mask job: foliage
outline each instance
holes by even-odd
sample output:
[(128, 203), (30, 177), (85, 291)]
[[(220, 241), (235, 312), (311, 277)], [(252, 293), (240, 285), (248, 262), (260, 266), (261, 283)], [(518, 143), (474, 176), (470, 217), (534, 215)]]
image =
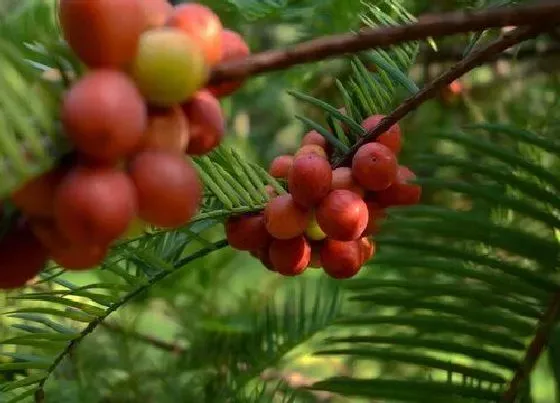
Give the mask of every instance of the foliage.
[[(444, 99), (429, 104), (402, 124), (406, 141), (403, 157), (419, 173), (425, 194), (423, 206), (394, 210), (377, 239), (378, 254), (358, 279), (341, 282), (328, 281), (317, 270), (297, 279), (279, 279), (245, 255), (231, 251), (224, 240), (221, 224), (229, 215), (261, 210), (267, 200), (265, 185), (270, 183), (281, 193), (283, 184), (272, 179), (261, 166), (276, 152), (294, 147), (303, 126), (318, 129), (335, 146), (339, 157), (364, 134), (359, 122), (372, 113), (388, 113), (401, 99), (418, 91), (413, 78), (420, 44), (412, 42), (386, 51), (376, 50), (357, 55), (341, 63), (323, 63), (255, 79), (224, 105), (232, 121), (228, 141), (213, 154), (195, 160), (206, 189), (202, 210), (190, 226), (170, 233), (154, 230), (115, 247), (105, 265), (91, 275), (69, 276), (50, 266), (39, 281), (22, 290), (1, 295), (3, 306), (0, 317), (0, 401), (80, 402), (185, 401), (210, 402), (303, 402), (336, 395), (341, 402), (358, 397), (386, 401), (437, 402), (497, 401), (522, 363), (525, 352), (558, 288), (560, 186), (557, 99), (560, 84), (557, 73), (524, 74), (517, 88), (487, 88), (500, 80), (468, 76), (474, 87), (451, 105)], [(0, 114), (3, 172), (14, 180), (2, 193), (53, 164), (64, 146), (57, 136), (56, 107), (67, 83), (81, 74), (81, 67), (60, 40), (51, 1), (27, 1), (5, 15), (0, 28)], [(393, 0), (381, 2), (285, 0), (281, 1), (205, 1), (219, 12), (226, 24), (250, 35), (254, 51), (321, 35), (358, 29), (360, 23), (371, 25), (407, 22), (426, 4)], [(553, 330), (550, 348), (552, 378), (558, 385), (558, 328)], [(48, 68), (61, 68), (66, 74), (57, 82), (40, 76)], [(513, 73), (541, 67), (531, 62), (510, 67)], [(540, 398), (526, 384), (523, 401)], [(276, 33), (289, 26), (290, 38), (278, 39)], [(474, 43), (472, 39), (458, 41), (464, 50)], [(248, 116), (251, 135), (242, 124)], [(327, 80), (324, 91), (317, 91), (320, 82)], [(342, 123), (351, 128), (348, 135), (341, 130)], [(348, 117), (336, 110), (345, 105)], [(477, 97), (476, 86), (483, 86), (482, 95)], [(23, 159), (31, 151), (32, 162)]]

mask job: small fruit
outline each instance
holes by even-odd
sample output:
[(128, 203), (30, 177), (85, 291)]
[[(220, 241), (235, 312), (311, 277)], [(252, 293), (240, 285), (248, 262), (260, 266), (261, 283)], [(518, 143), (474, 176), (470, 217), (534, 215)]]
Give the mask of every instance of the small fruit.
[(360, 147), (354, 156), (352, 162), (352, 172), (354, 177), (358, 183), (367, 190), (374, 191), (384, 190), (390, 186), (396, 178), (398, 164), (394, 153), (387, 147), (379, 143), (369, 143)]
[(55, 196), (54, 208), (56, 224), (64, 236), (73, 244), (109, 244), (124, 234), (137, 211), (137, 204), (136, 193), (132, 182), (125, 173), (109, 167), (83, 165), (76, 167), (70, 171), (60, 185)]
[(323, 158), (326, 159), (328, 158), (327, 154), (324, 148), (318, 145), (314, 144), (308, 144), (310, 145), (305, 145), (298, 150), (294, 156), (295, 158), (309, 154), (314, 154)]
[(172, 5), (165, 0), (140, 0), (143, 6), (145, 15), (145, 30), (161, 27), (165, 25), (168, 19), (172, 13), (174, 9)]
[[(389, 128), (387, 131), (378, 136), (375, 141), (386, 146), (397, 156), (400, 152), (402, 147), (401, 132), (398, 123)], [(364, 120), (362, 123), (362, 126), (365, 130), (370, 131), (374, 129), (385, 116), (383, 115), (372, 115)]]
[(265, 224), (267, 230), (272, 237), (284, 240), (298, 237), (304, 233), (310, 220), (311, 216), (310, 211), (296, 204), (290, 194), (283, 194), (269, 201), (264, 210)]
[(234, 217), (230, 217), (225, 223), (226, 236), (230, 246), (239, 250), (252, 251), (256, 251), (265, 247), (270, 243), (270, 236), (266, 229), (263, 214), (257, 214), (255, 215), (242, 215)]
[(376, 199), (381, 206), (393, 206), (414, 205), (420, 203), (421, 193), (422, 189), (420, 185), (408, 183), (416, 178), (416, 176), (411, 170), (404, 166), (399, 166), (396, 179), (393, 184), (383, 191), (378, 192)]
[(362, 198), (363, 198), (365, 193), (364, 189), (357, 184), (353, 177), (351, 168), (347, 167), (340, 167), (335, 169), (332, 173), (332, 177), (331, 188), (333, 190), (340, 189), (352, 191)]
[(301, 146), (312, 145), (317, 145), (326, 150), (329, 144), (325, 138), (315, 130), (312, 130), (307, 133), (304, 136), (301, 142)]
[(294, 157), (290, 155), (281, 155), (276, 157), (275, 157), (271, 163), (268, 171), (270, 175), (276, 178), (287, 178), (290, 170), (293, 164)]
[(91, 68), (111, 68), (118, 69), (124, 67), (133, 60), (137, 50), (139, 37), (145, 28), (146, 21), (144, 8), (140, 0), (59, 0), (59, 18), (64, 37), (71, 48), (82, 61)]
[(367, 226), (362, 235), (364, 236), (373, 235), (377, 234), (379, 231), (380, 222), (388, 216), (385, 210), (378, 202), (374, 201), (366, 201), (368, 212), (368, 222)]
[(362, 237), (358, 242), (359, 242), (362, 254), (363, 263), (365, 263), (374, 255), (376, 251), (376, 247), (375, 243), (370, 240), (366, 237)]
[(363, 262), (363, 254), (360, 242), (356, 240), (344, 242), (330, 239), (325, 240), (321, 249), (320, 256), (324, 272), (335, 279), (346, 279), (355, 276), (359, 271)]
[(196, 170), (190, 161), (178, 155), (159, 151), (152, 150), (139, 153), (131, 160), (128, 166), (129, 174), (136, 188), (138, 197), (138, 216), (143, 220), (158, 227), (171, 228), (176, 228), (188, 223), (199, 208), (202, 196), (202, 187)]
[(331, 188), (332, 174), (331, 166), (327, 160), (314, 154), (306, 154), (295, 158), (291, 169), (288, 174), (288, 188), (295, 202), (305, 207), (313, 207), (326, 197)]
[[(244, 58), (250, 55), (250, 50), (244, 39), (236, 32), (225, 29), (222, 32), (222, 56), (220, 62), (228, 62)], [(228, 81), (213, 86), (209, 86), (208, 89), (215, 97), (221, 98), (230, 95), (239, 89), (243, 84), (245, 80), (239, 80), (237, 81)]]
[(206, 154), (219, 145), (225, 134), (225, 122), (220, 105), (219, 101), (207, 91), (203, 90), (197, 92), (188, 102), (182, 105), (183, 111), (188, 121), (190, 138), (187, 153), (191, 155), (202, 155)]
[(12, 194), (11, 199), (15, 206), (27, 216), (47, 218), (54, 214), (54, 197), (58, 186), (64, 177), (66, 170), (56, 167), (49, 171), (29, 181), (15, 192)]
[(193, 3), (176, 6), (166, 25), (179, 29), (192, 38), (193, 41), (199, 46), (203, 53), (207, 64), (212, 66), (219, 62), (222, 57), (222, 36), (223, 28), (219, 17), (207, 7), (200, 4)]
[(296, 276), (302, 273), (307, 267), (310, 261), (311, 255), (311, 248), (308, 242), (302, 235), (288, 240), (281, 240), (277, 239), (272, 241), (269, 250), (270, 261), (278, 273), (287, 276)]
[(149, 108), (148, 115), (148, 125), (140, 148), (141, 150), (152, 149), (184, 154), (187, 148), (189, 141), (189, 127), (185, 116), (182, 110), (179, 106), (175, 106), (168, 108), (159, 108), (155, 107)]
[(202, 53), (193, 40), (179, 29), (164, 27), (144, 32), (141, 36), (137, 53), (130, 70), (132, 76), (140, 91), (150, 104), (165, 107), (184, 102), (203, 86), (208, 76), (208, 69)]
[(137, 149), (141, 142), (147, 125), (147, 110), (143, 99), (133, 83), (124, 73), (110, 70), (96, 70), (89, 73), (78, 81), (69, 91), (66, 95), (62, 106), (61, 117), (66, 134), (81, 153), (92, 159), (112, 162), (129, 155)]
[(315, 214), (313, 214), (309, 223), (305, 231), (305, 234), (308, 239), (314, 241), (320, 241), (326, 238), (326, 234), (323, 232), (316, 219)]
[(40, 241), (35, 237), (28, 224), (25, 220), (20, 220), (0, 238), (0, 288), (5, 289), (14, 289), (24, 286), (30, 280), (36, 276), (43, 268), (48, 260), (47, 251)]
[(270, 271), (272, 272), (276, 272), (276, 270), (272, 264), (269, 254), (269, 245), (266, 246), (266, 247), (259, 249), (255, 251), (250, 251), (250, 254), (254, 257), (260, 260), (263, 265), (264, 266)]
[(68, 270), (84, 270), (91, 269), (103, 263), (108, 251), (108, 247), (95, 244), (83, 244), (81, 245), (73, 244), (68, 247), (56, 249), (51, 249), (49, 252), (51, 258), (55, 263)]
[(366, 228), (368, 221), (368, 212), (366, 203), (356, 194), (347, 190), (335, 190), (330, 192), (326, 198), (321, 202), (316, 211), (317, 220), (321, 228), (327, 235), (330, 238), (341, 241), (348, 241), (358, 239)]

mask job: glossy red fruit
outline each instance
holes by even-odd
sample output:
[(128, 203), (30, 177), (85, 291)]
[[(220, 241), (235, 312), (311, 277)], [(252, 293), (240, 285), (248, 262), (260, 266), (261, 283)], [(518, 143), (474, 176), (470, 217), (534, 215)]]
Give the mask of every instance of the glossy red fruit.
[(355, 240), (359, 238), (367, 226), (368, 220), (368, 212), (366, 203), (356, 194), (347, 190), (335, 190), (330, 192), (326, 198), (320, 203), (316, 211), (317, 220), (322, 230), (326, 233), (328, 237), (335, 240), (346, 241)]
[(48, 259), (47, 250), (35, 236), (25, 220), (19, 220), (5, 235), (0, 238), (0, 289), (15, 289), (23, 286), (43, 269)]
[(225, 122), (219, 101), (207, 91), (199, 91), (186, 103), (182, 105), (183, 110), (188, 121), (190, 138), (187, 153), (191, 155), (203, 155), (208, 153), (219, 145), (225, 134)]
[(60, 167), (55, 167), (49, 171), (29, 181), (11, 195), (11, 199), (16, 207), (27, 216), (45, 218), (54, 216), (54, 199), (57, 188), (66, 174), (67, 170)]
[(84, 165), (76, 167), (70, 171), (59, 186), (55, 197), (54, 208), (56, 224), (64, 236), (74, 244), (109, 244), (124, 234), (137, 211), (137, 200), (134, 186), (130, 179), (125, 173), (109, 167)]
[(51, 258), (55, 263), (68, 270), (77, 271), (92, 269), (102, 264), (109, 250), (108, 246), (103, 246), (95, 244), (83, 244), (81, 245), (73, 244), (67, 247), (51, 249), (49, 252)]
[(311, 218), (311, 211), (296, 204), (290, 194), (284, 194), (270, 200), (264, 210), (265, 225), (270, 235), (275, 238), (285, 240), (297, 237), (304, 233)]
[[(400, 153), (402, 146), (402, 139), (400, 127), (397, 123), (389, 128), (388, 130), (377, 137), (376, 142), (383, 144), (387, 147), (396, 155)], [(361, 125), (365, 130), (369, 131), (374, 129), (377, 125), (385, 116), (383, 115), (372, 115), (364, 120)]]
[(318, 145), (314, 144), (308, 144), (310, 145), (305, 145), (303, 146), (295, 153), (294, 158), (295, 158), (309, 154), (313, 154), (321, 157), (325, 159), (329, 158), (328, 157), (326, 152), (324, 148)]
[(189, 128), (187, 119), (179, 105), (168, 108), (164, 108), (150, 107), (148, 113), (148, 125), (141, 144), (140, 150), (154, 149), (176, 153), (181, 155), (185, 153), (189, 143)]
[(327, 275), (336, 279), (346, 279), (355, 276), (359, 271), (363, 262), (363, 254), (360, 242), (356, 240), (345, 242), (329, 239), (325, 240), (321, 249), (320, 256), (323, 269)]
[(309, 244), (305, 238), (301, 236), (286, 240), (273, 240), (270, 246), (269, 251), (270, 260), (273, 266), (279, 274), (286, 276), (295, 276), (301, 274), (307, 267), (310, 261), (311, 255), (311, 249)]
[[(222, 32), (222, 55), (221, 62), (228, 62), (244, 58), (250, 55), (250, 50), (247, 44), (239, 33), (225, 29)], [(239, 89), (243, 84), (245, 80), (240, 80), (238, 81), (229, 81), (213, 86), (209, 86), (208, 89), (215, 97), (221, 98), (230, 95)]]
[(266, 247), (259, 249), (255, 251), (250, 251), (250, 254), (254, 257), (258, 259), (268, 270), (272, 272), (276, 272), (276, 270), (272, 264), (269, 254), (269, 245), (266, 246)]
[(365, 263), (371, 259), (374, 255), (376, 251), (376, 244), (372, 241), (367, 238), (368, 237), (364, 237), (359, 240), (358, 241), (361, 249), (362, 255), (363, 263)]
[(104, 161), (114, 161), (127, 156), (136, 151), (141, 142), (147, 126), (147, 109), (144, 101), (135, 85), (124, 73), (110, 70), (96, 70), (89, 73), (78, 81), (69, 91), (66, 95), (62, 106), (61, 117), (65, 132), (79, 152), (92, 159)]
[(129, 174), (137, 190), (139, 211), (138, 216), (143, 220), (158, 227), (169, 228), (176, 228), (187, 224), (198, 210), (202, 197), (202, 187), (196, 170), (190, 160), (178, 155), (155, 150), (138, 153), (130, 162), (128, 166)]
[(355, 193), (359, 196), (363, 198), (365, 193), (364, 189), (359, 185), (356, 182), (353, 177), (351, 168), (347, 167), (339, 167), (332, 172), (332, 176), (331, 189), (335, 190), (339, 189), (351, 191)]
[(390, 186), (396, 178), (398, 164), (395, 154), (387, 147), (379, 143), (369, 143), (361, 146), (354, 156), (352, 162), (352, 173), (358, 184), (367, 190), (374, 191), (384, 190)]
[(385, 210), (378, 202), (374, 201), (365, 201), (368, 209), (368, 222), (367, 226), (362, 235), (364, 236), (373, 235), (379, 233), (380, 226), (382, 221), (388, 216)]
[(295, 202), (305, 207), (312, 207), (316, 205), (327, 196), (330, 191), (332, 178), (332, 170), (329, 162), (325, 159), (314, 154), (307, 154), (295, 158), (291, 169), (288, 174), (288, 189), (292, 196)]
[(281, 155), (274, 158), (270, 165), (268, 172), (272, 176), (276, 178), (287, 178), (290, 170), (293, 164), (294, 157), (290, 155)]
[(156, 28), (164, 26), (174, 10), (173, 6), (165, 0), (140, 0), (144, 8), (145, 18), (145, 30)]
[(176, 6), (167, 23), (169, 26), (178, 28), (190, 36), (203, 51), (207, 63), (210, 67), (219, 62), (222, 57), (222, 37), (223, 27), (219, 18), (212, 10), (203, 5), (194, 3)]
[(413, 181), (417, 176), (408, 168), (404, 166), (399, 166), (396, 179), (390, 187), (377, 193), (376, 199), (379, 204), (386, 207), (391, 206), (395, 206), (414, 205), (420, 203), (422, 189), (420, 185), (409, 183), (409, 181)]
[(271, 238), (266, 228), (264, 220), (264, 215), (260, 213), (261, 214), (233, 216), (226, 220), (225, 225), (226, 234), (229, 245), (235, 249), (249, 251), (256, 251), (265, 247), (270, 243)]
[(123, 68), (133, 60), (136, 52), (139, 38), (146, 25), (145, 12), (141, 0), (59, 0), (59, 18), (64, 37), (71, 48), (84, 63), (92, 68), (111, 68), (118, 69)]
[(301, 144), (302, 147), (308, 145), (317, 145), (326, 150), (329, 144), (325, 138), (315, 130), (310, 130), (312, 131), (307, 132), (302, 139)]

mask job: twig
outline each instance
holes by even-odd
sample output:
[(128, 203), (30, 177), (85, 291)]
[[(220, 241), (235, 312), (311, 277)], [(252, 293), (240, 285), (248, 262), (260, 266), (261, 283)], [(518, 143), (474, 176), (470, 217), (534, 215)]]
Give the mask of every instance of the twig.
[(350, 163), (352, 158), (355, 153), (363, 144), (373, 140), (386, 131), (409, 113), (413, 111), (426, 101), (432, 98), (438, 94), (440, 90), (444, 88), (452, 82), (499, 53), (523, 41), (538, 35), (540, 31), (547, 29), (547, 26), (542, 27), (528, 27), (518, 28), (503, 35), (498, 39), (492, 42), (486, 46), (470, 53), (466, 58), (457, 63), (450, 69), (428, 84), (418, 92), (407, 99), (401, 104), (390, 114), (384, 118), (370, 131), (355, 144), (346, 154), (333, 164), (336, 167)]
[(552, 329), (560, 312), (560, 292), (557, 292), (554, 296), (542, 318), (539, 323), (537, 331), (527, 350), (524, 358), (520, 366), (517, 370), (505, 393), (502, 395), (501, 403), (510, 403), (514, 402), (521, 387), (528, 377), (545, 348), (548, 344)]
[(363, 51), (372, 48), (383, 48), (403, 42), (423, 39), (429, 37), (438, 37), (461, 33), (483, 30), (489, 28), (509, 26), (520, 26), (536, 24), (548, 24), (560, 21), (560, 3), (556, 1), (548, 1), (528, 6), (508, 7), (469, 12), (465, 11), (428, 15), (419, 18), (418, 22), (396, 26), (392, 26), (362, 30), (358, 33), (327, 36), (299, 44), (287, 49), (265, 51), (240, 60), (223, 63), (218, 65), (213, 69), (210, 80), (210, 84), (215, 85), (225, 81), (236, 80), (262, 73), (289, 68), (295, 65), (323, 60)]
[(186, 351), (184, 347), (175, 343), (171, 343), (157, 338), (153, 336), (142, 334), (137, 332), (133, 332), (123, 328), (119, 325), (105, 321), (100, 324), (102, 327), (114, 332), (119, 333), (132, 338), (138, 341), (144, 342), (162, 350), (178, 354), (184, 353)]

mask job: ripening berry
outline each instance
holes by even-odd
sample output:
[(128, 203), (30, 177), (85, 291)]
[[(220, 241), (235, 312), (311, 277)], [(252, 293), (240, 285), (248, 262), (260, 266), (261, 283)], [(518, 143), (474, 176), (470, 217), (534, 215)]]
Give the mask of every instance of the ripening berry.
[(311, 218), (311, 211), (295, 203), (290, 194), (283, 194), (271, 199), (266, 206), (264, 211), (265, 223), (267, 230), (272, 237), (285, 240), (297, 237), (304, 233)]
[(376, 246), (375, 242), (372, 241), (366, 237), (363, 237), (359, 240), (358, 240), (361, 250), (362, 254), (363, 264), (370, 260), (372, 258), (376, 251)]
[(194, 93), (204, 86), (208, 76), (208, 68), (201, 50), (191, 38), (180, 30), (175, 28), (164, 27), (144, 32), (140, 38), (138, 51), (130, 69), (131, 75), (142, 94), (151, 105), (164, 107), (169, 106), (187, 101)]
[(137, 211), (137, 198), (133, 183), (126, 174), (111, 167), (89, 166), (74, 167), (67, 175), (59, 186), (55, 196), (54, 207), (56, 224), (64, 236), (74, 244), (109, 244), (121, 236), (127, 229)]
[(249, 214), (231, 217), (226, 220), (225, 225), (226, 234), (229, 245), (235, 249), (249, 251), (256, 251), (265, 247), (270, 243), (271, 239), (270, 235), (267, 230), (264, 221), (264, 215), (260, 213), (258, 214)]
[(340, 167), (335, 169), (332, 173), (332, 177), (331, 188), (333, 190), (340, 189), (352, 191), (362, 198), (364, 197), (365, 192), (363, 188), (357, 184), (353, 177), (351, 168), (347, 167)]
[(323, 158), (326, 159), (328, 158), (327, 154), (324, 148), (318, 145), (314, 144), (308, 144), (310, 145), (305, 145), (303, 146), (295, 153), (294, 158), (295, 158), (309, 154), (314, 154)]
[(25, 220), (18, 220), (18, 222), (0, 237), (0, 289), (15, 289), (23, 286), (43, 269), (48, 259), (47, 250), (35, 236)]
[(386, 207), (393, 206), (414, 205), (420, 203), (421, 193), (422, 189), (420, 185), (409, 183), (409, 181), (412, 181), (417, 177), (411, 170), (404, 166), (399, 166), (396, 179), (393, 184), (383, 191), (378, 192), (376, 199), (379, 204)]
[[(222, 56), (220, 62), (228, 62), (244, 58), (250, 55), (250, 50), (244, 39), (236, 32), (225, 29), (222, 32)], [(208, 87), (208, 89), (215, 97), (220, 98), (230, 95), (239, 89), (243, 84), (245, 80), (240, 80), (236, 81), (229, 81)]]
[(326, 233), (328, 237), (335, 240), (346, 241), (355, 240), (360, 237), (367, 225), (368, 221), (368, 212), (366, 203), (356, 194), (347, 190), (335, 190), (330, 192), (326, 198), (320, 203), (316, 211), (317, 220), (322, 230)]
[(364, 236), (373, 235), (379, 233), (379, 228), (382, 221), (388, 216), (385, 210), (377, 201), (365, 201), (368, 209), (368, 222), (367, 226), (362, 235)]
[(325, 159), (314, 154), (306, 154), (295, 158), (292, 166), (288, 174), (288, 189), (292, 196), (295, 202), (305, 207), (313, 207), (326, 197), (330, 191), (332, 178), (332, 171), (329, 162)]
[(148, 111), (148, 124), (139, 150), (146, 150), (150, 149), (166, 151), (180, 154), (184, 154), (189, 143), (189, 127), (185, 116), (182, 110), (179, 106), (175, 106), (168, 108), (163, 108), (151, 107)]
[(206, 90), (200, 90), (190, 100), (182, 105), (183, 112), (187, 118), (189, 129), (189, 144), (186, 152), (190, 155), (203, 155), (208, 153), (219, 145), (225, 134), (225, 121), (219, 101)]
[(323, 269), (326, 274), (336, 279), (346, 279), (355, 276), (359, 271), (363, 262), (363, 253), (360, 241), (356, 240), (344, 242), (326, 238), (321, 249), (320, 256)]
[(219, 17), (209, 8), (204, 5), (193, 3), (176, 6), (167, 23), (168, 26), (174, 27), (179, 29), (192, 38), (193, 42), (202, 50), (207, 65), (212, 66), (220, 61), (222, 57), (222, 36), (223, 28)]
[(164, 26), (174, 10), (173, 6), (165, 0), (140, 0), (143, 6), (145, 15), (145, 30), (157, 28)]
[(43, 218), (52, 217), (54, 213), (54, 199), (57, 188), (63, 179), (67, 171), (64, 167), (55, 167), (47, 172), (29, 181), (12, 194), (11, 199), (15, 206), (28, 217), (39, 217)]
[(146, 25), (145, 10), (140, 0), (59, 0), (59, 18), (64, 37), (71, 48), (82, 61), (91, 68), (105, 68), (118, 69), (123, 68), (134, 59), (137, 50), (139, 38)]
[(308, 132), (307, 132), (302, 139), (301, 144), (302, 147), (308, 145), (317, 145), (326, 150), (329, 144), (324, 136), (323, 136), (318, 132), (316, 130), (312, 130)]
[(94, 160), (113, 162), (121, 158), (128, 156), (135, 151), (141, 143), (147, 124), (147, 110), (144, 100), (131, 80), (123, 72), (108, 70), (96, 70), (87, 74), (72, 86), (64, 98), (61, 114), (61, 118), (65, 133), (80, 153)]
[(294, 157), (290, 155), (282, 155), (274, 158), (271, 163), (268, 171), (270, 175), (276, 178), (287, 178), (290, 170), (293, 164)]
[(50, 257), (55, 263), (67, 270), (78, 271), (92, 269), (102, 264), (108, 252), (108, 246), (95, 244), (73, 244), (67, 247), (49, 250)]
[(316, 219), (315, 214), (313, 214), (307, 227), (305, 231), (305, 234), (308, 239), (314, 241), (320, 241), (326, 238), (326, 234), (323, 232)]
[[(387, 147), (397, 156), (400, 152), (402, 147), (401, 132), (400, 127), (398, 123), (388, 128), (390, 129), (378, 136), (375, 141), (384, 145)], [(361, 125), (365, 130), (370, 131), (374, 129), (377, 125), (385, 116), (383, 115), (372, 115), (364, 120)]]
[(269, 254), (271, 263), (278, 273), (287, 276), (296, 276), (302, 273), (307, 267), (310, 261), (311, 255), (311, 249), (309, 244), (303, 236), (299, 236), (288, 240), (281, 240), (277, 239), (273, 240), (269, 248)]
[(187, 224), (198, 210), (202, 197), (202, 187), (196, 170), (190, 160), (175, 154), (152, 150), (139, 153), (131, 160), (128, 166), (128, 172), (136, 188), (138, 199), (138, 217), (150, 224), (165, 228), (176, 228)]
[(358, 184), (367, 190), (374, 191), (378, 191), (386, 189), (392, 184), (396, 177), (398, 164), (394, 153), (387, 147), (379, 143), (369, 143), (360, 147), (354, 156), (352, 162), (352, 173)]

